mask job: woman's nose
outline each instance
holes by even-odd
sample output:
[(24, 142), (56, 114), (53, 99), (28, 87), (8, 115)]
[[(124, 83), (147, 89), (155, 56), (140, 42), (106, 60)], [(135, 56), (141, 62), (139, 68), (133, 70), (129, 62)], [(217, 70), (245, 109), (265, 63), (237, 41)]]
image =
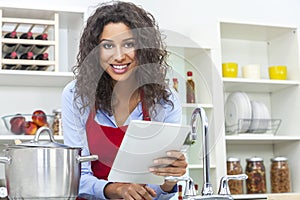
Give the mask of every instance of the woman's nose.
[(125, 52), (123, 52), (122, 48), (118, 47), (119, 48), (116, 48), (115, 56), (115, 60), (118, 61), (123, 61), (125, 58)]

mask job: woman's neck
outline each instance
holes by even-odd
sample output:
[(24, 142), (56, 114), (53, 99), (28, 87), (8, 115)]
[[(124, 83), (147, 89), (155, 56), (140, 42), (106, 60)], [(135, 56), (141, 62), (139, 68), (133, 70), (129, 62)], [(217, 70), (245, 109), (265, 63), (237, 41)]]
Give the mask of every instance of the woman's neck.
[(113, 93), (112, 98), (112, 107), (114, 118), (115, 116), (116, 123), (118, 126), (122, 126), (125, 122), (130, 114), (136, 107), (140, 101), (140, 96), (138, 88), (136, 83), (134, 82), (129, 82), (121, 81), (123, 82), (118, 82), (115, 84)]

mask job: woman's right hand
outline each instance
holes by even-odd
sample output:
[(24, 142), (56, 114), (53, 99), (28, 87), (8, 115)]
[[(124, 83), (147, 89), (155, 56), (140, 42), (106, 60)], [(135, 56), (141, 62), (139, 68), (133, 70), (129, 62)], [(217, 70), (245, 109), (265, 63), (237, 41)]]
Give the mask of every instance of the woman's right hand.
[(122, 183), (121, 183), (111, 183), (107, 185), (106, 186), (104, 190), (105, 196), (110, 199), (113, 199), (122, 198), (126, 200), (151, 200), (156, 196), (156, 192), (151, 188), (143, 184)]

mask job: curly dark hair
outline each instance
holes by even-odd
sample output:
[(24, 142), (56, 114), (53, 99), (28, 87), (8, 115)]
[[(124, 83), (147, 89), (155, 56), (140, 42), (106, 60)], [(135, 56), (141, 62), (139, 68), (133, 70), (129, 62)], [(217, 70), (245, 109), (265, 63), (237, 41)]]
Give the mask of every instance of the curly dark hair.
[(162, 36), (154, 18), (150, 13), (132, 3), (116, 1), (102, 4), (98, 7), (93, 15), (88, 18), (86, 25), (83, 31), (82, 36), (80, 41), (79, 52), (77, 56), (77, 63), (74, 67), (73, 71), (76, 79), (75, 94), (75, 99), (80, 99), (81, 104), (79, 108), (81, 112), (87, 107), (103, 110), (111, 115), (113, 114), (111, 102), (114, 84), (112, 79), (103, 69), (100, 65), (99, 57), (100, 53), (98, 45), (100, 41), (99, 39), (103, 31), (105, 25), (109, 23), (123, 23), (130, 28), (137, 42), (137, 46), (135, 50), (135, 56), (138, 66), (135, 74), (139, 87), (144, 93), (142, 101), (148, 110), (154, 107), (154, 104), (163, 102), (173, 106), (173, 104), (169, 99), (170, 93), (167, 89), (167, 85), (165, 81), (167, 71), (169, 67), (166, 61), (167, 53), (166, 48), (162, 40)]

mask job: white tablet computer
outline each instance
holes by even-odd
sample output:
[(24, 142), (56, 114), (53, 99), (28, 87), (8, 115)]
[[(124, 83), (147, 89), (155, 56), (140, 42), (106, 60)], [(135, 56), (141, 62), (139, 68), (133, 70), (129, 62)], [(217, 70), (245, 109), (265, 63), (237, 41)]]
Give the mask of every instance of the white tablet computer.
[(132, 120), (128, 127), (108, 177), (108, 181), (115, 182), (125, 182), (145, 184), (164, 184), (164, 177), (155, 175), (150, 172), (149, 168), (154, 165), (153, 160), (160, 157), (165, 157), (168, 150), (182, 150), (185, 141), (191, 131), (191, 126), (178, 124), (166, 123), (150, 121)]

